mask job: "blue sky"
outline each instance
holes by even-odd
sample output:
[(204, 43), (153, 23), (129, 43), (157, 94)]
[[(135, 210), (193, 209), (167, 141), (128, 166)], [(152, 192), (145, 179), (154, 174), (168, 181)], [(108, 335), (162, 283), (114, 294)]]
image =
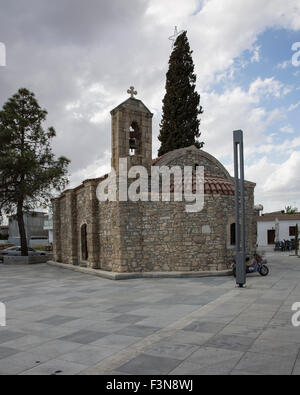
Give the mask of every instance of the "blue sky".
[[(300, 67), (296, 67), (292, 65), (292, 56), (296, 53), (291, 50), (292, 44), (300, 40), (300, 33), (285, 29), (270, 28), (258, 36), (255, 45), (258, 56), (254, 61), (253, 55), (253, 51), (246, 50), (238, 57), (234, 61), (236, 69), (233, 78), (215, 83), (211, 85), (211, 88), (220, 94), (227, 87), (231, 88), (238, 86), (246, 90), (248, 89), (250, 84), (258, 78), (265, 79), (272, 78), (282, 83), (288, 91), (288, 93), (279, 97), (275, 97), (271, 95), (265, 97), (263, 105), (266, 110), (271, 111), (278, 107), (284, 116), (283, 119), (276, 121), (267, 127), (265, 135), (273, 136), (274, 143), (278, 145), (299, 135), (300, 85)], [(283, 152), (270, 152), (273, 162), (280, 163), (288, 157), (288, 153)], [(263, 157), (258, 153), (252, 160)], [(293, 109), (291, 108), (299, 103), (299, 107)], [(231, 163), (229, 158), (226, 163)], [(252, 163), (251, 158), (247, 163)]]
[[(293, 43), (300, 41), (300, 32), (283, 29), (272, 28), (259, 35), (255, 44), (259, 49), (259, 61), (251, 62), (252, 54), (248, 49), (240, 57), (248, 62), (245, 68), (241, 68), (235, 75), (234, 82), (245, 89), (249, 86), (249, 82), (253, 81), (259, 77), (263, 80), (271, 77), (280, 82), (290, 91), (286, 94), (279, 97), (269, 96), (265, 98), (264, 107), (269, 111), (279, 108), (282, 112), (284, 116), (282, 120), (276, 121), (266, 128), (265, 134), (273, 137), (273, 144), (279, 146), (288, 140), (293, 141), (295, 138), (300, 136), (300, 67), (293, 66), (292, 61), (292, 57), (295, 53), (291, 49)], [(273, 149), (267, 156), (272, 163), (280, 164), (288, 160), (290, 154), (284, 150), (274, 151)], [(287, 204), (295, 205), (300, 208), (300, 198), (296, 195), (286, 200)], [(253, 164), (258, 158), (262, 158), (264, 153), (250, 155), (246, 163)], [(299, 145), (295, 150), (300, 156)], [(273, 209), (285, 208), (273, 205)], [(299, 176), (294, 182), (299, 183)], [(269, 202), (265, 202), (266, 209)], [(221, 86), (215, 88), (222, 90)]]

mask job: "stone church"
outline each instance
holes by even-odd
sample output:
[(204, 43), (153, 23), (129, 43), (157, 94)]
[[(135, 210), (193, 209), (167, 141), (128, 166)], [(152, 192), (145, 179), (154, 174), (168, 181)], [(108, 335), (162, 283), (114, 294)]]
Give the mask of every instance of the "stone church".
[[(204, 209), (196, 213), (188, 213), (185, 209), (186, 202), (170, 201), (140, 201), (136, 202), (128, 201), (101, 202), (97, 199), (96, 192), (98, 184), (108, 176), (85, 180), (80, 186), (64, 191), (60, 197), (53, 200), (53, 212), (54, 260), (61, 263), (120, 273), (157, 272), (197, 272), (226, 270), (229, 266), (229, 260), (235, 253), (234, 180), (222, 164), (211, 155), (193, 146), (170, 152), (157, 159), (152, 160), (152, 121), (153, 115), (142, 102), (134, 97), (133, 88), (130, 92), (131, 97), (111, 111), (112, 123), (112, 150), (111, 165), (118, 175), (119, 158), (128, 158), (129, 166), (141, 165), (149, 169), (153, 166), (204, 166), (205, 171), (204, 196)], [(246, 203), (246, 226), (247, 254), (253, 253), (256, 245), (256, 228), (254, 206), (254, 183), (245, 181)]]

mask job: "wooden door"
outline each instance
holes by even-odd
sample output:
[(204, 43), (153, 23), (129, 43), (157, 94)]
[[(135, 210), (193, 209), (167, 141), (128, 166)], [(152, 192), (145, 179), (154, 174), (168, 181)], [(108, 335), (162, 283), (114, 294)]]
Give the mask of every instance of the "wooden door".
[(275, 244), (275, 230), (271, 229), (273, 230), (268, 230), (268, 244), (271, 245)]

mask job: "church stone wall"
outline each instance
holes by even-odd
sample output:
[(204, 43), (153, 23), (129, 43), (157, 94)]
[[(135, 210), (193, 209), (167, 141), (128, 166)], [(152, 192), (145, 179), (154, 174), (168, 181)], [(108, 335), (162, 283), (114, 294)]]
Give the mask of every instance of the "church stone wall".
[[(198, 213), (185, 213), (186, 202), (98, 202), (96, 195), (97, 181), (84, 182), (82, 187), (76, 190), (66, 192), (61, 198), (54, 201), (54, 250), (55, 260), (69, 264), (86, 266), (109, 271), (121, 272), (158, 271), (193, 271), (222, 270), (227, 268), (230, 260), (235, 255), (235, 247), (230, 245), (230, 225), (235, 222), (234, 217), (234, 195), (206, 194), (204, 209)], [(254, 212), (254, 184), (246, 183), (246, 224), (247, 254), (254, 252), (256, 244), (256, 228)], [(85, 223), (87, 227), (87, 240), (88, 258), (85, 262), (82, 258), (81, 228)]]
[(116, 202), (107, 202), (103, 203), (99, 203), (99, 207), (100, 213), (98, 220), (99, 224), (99, 237), (100, 241), (99, 248), (99, 258), (97, 268), (108, 271), (120, 271), (121, 263), (121, 246), (120, 229), (119, 225), (120, 221), (119, 208), (119, 204)]
[[(190, 271), (223, 270), (228, 268), (230, 260), (235, 254), (234, 246), (230, 246), (228, 242), (230, 227), (234, 217), (234, 197), (222, 195), (205, 195), (205, 207), (201, 213), (185, 213), (185, 203), (173, 202), (150, 202), (128, 203), (121, 208), (122, 214), (120, 225), (122, 238), (121, 244), (122, 248), (122, 256), (121, 265), (118, 271), (138, 272), (143, 271)], [(246, 201), (247, 254), (253, 253), (255, 249), (255, 226), (253, 212), (253, 199), (250, 194)]]

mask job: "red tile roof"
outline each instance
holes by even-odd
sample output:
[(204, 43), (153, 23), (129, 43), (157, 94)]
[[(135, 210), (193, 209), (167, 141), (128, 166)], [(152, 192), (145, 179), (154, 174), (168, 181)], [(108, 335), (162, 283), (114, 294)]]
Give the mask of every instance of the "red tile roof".
[[(230, 182), (226, 179), (219, 176), (213, 175), (205, 175), (204, 186), (204, 194), (221, 195), (234, 195), (234, 184)], [(170, 192), (180, 191), (180, 184), (175, 185), (171, 182)], [(193, 173), (192, 192), (195, 193), (196, 191), (196, 178)], [(184, 177), (182, 180), (182, 189), (184, 192)]]

